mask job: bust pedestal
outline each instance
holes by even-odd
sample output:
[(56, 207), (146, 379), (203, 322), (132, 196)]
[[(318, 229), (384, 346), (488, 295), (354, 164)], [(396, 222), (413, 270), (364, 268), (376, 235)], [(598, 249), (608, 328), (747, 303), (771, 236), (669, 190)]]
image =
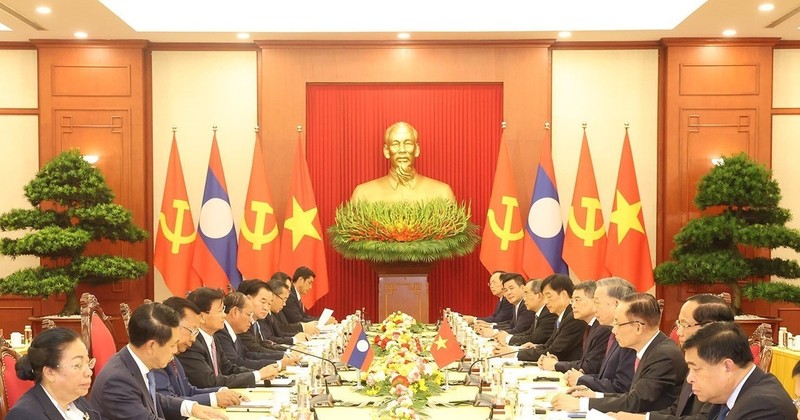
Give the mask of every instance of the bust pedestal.
[(379, 287), (379, 297), (378, 322), (384, 319), (392, 312), (401, 311), (413, 317), (421, 323), (429, 323), (429, 299), (428, 276), (435, 263), (399, 263), (371, 263), (372, 268), (378, 273)]

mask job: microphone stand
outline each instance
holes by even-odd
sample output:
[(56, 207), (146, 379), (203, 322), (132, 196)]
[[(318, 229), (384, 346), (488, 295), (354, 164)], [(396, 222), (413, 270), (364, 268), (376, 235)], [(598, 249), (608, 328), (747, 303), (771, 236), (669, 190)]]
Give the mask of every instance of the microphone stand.
[(324, 393), (311, 398), (311, 405), (314, 407), (332, 407), (334, 402), (333, 398), (329, 391), (329, 384), (337, 386), (341, 385), (341, 380), (334, 362), (326, 358), (321, 357), (309, 352), (302, 351), (294, 348), (291, 346), (280, 344), (267, 340), (266, 340), (269, 344), (285, 350), (295, 351), (295, 352), (330, 363), (333, 367), (335, 374), (324, 378), (325, 389)]
[(479, 407), (495, 407), (494, 398), (496, 397), (489, 394), (483, 394), (483, 381), (480, 377), (475, 381), (471, 372), (474, 365), (480, 362), (502, 357), (518, 353), (522, 349), (478, 359), (473, 362), (468, 369), (466, 378), (465, 379), (465, 386), (474, 385), (477, 381), (478, 391), (472, 406)]

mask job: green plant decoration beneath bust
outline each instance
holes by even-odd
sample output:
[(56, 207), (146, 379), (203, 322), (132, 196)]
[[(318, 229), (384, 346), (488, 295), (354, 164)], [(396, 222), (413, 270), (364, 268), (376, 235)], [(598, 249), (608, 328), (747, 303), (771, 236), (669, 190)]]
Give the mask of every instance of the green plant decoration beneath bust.
[[(721, 210), (718, 214), (701, 216), (688, 222), (674, 237), (675, 247), (671, 253), (672, 259), (657, 266), (654, 273), (657, 283), (667, 285), (684, 283), (705, 284), (725, 283), (731, 288), (733, 305), (737, 313), (741, 313), (741, 297), (800, 303), (800, 287), (780, 282), (769, 282), (769, 275), (790, 279), (800, 277), (800, 266), (797, 261), (766, 257), (768, 250), (784, 247), (800, 252), (800, 231), (784, 226), (791, 218), (790, 210), (779, 207), (781, 193), (777, 182), (771, 178), (771, 172), (743, 154), (723, 158), (724, 163), (711, 169), (700, 181), (694, 203), (699, 210)], [(755, 255), (748, 258), (747, 253)]]
[(130, 211), (113, 203), (114, 196), (100, 171), (85, 161), (78, 151), (72, 150), (61, 154), (45, 165), (24, 188), (26, 198), (34, 208), (28, 209), (14, 209), (0, 215), (0, 231), (27, 230), (19, 239), (3, 238), (0, 242), (0, 253), (14, 258), (23, 255), (42, 257), (43, 266), (19, 270), (0, 280), (0, 293), (34, 297), (43, 297), (64, 293), (68, 295), (61, 315), (77, 314), (79, 309), (76, 288), (79, 283), (102, 284), (143, 277), (148, 271), (148, 264), (128, 257), (104, 255), (83, 255), (89, 242), (103, 240), (134, 243), (143, 241), (148, 233), (134, 224)]
[(471, 216), (468, 206), (444, 199), (436, 199), (431, 201), (390, 203), (379, 201), (374, 202), (358, 201), (347, 202), (336, 210), (335, 223), (328, 231), (334, 249), (346, 258), (363, 260), (382, 263), (401, 262), (426, 263), (466, 255), (472, 252), (479, 241), (478, 227), (469, 221)]

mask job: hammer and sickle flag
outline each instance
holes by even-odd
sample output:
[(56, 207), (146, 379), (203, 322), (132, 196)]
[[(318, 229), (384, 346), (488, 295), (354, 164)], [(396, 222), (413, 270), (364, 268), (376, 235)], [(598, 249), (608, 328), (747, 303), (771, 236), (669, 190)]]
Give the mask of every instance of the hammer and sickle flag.
[(280, 244), (279, 231), (264, 163), (260, 136), (256, 135), (251, 173), (244, 208), (244, 215), (240, 226), (237, 265), (244, 278), (268, 280), (274, 272), (278, 271)]
[(584, 128), (578, 168), (565, 236), (564, 244), (563, 257), (576, 276), (581, 280), (595, 280), (609, 276), (605, 266), (606, 234), (591, 156)]
[(654, 282), (650, 248), (645, 228), (641, 202), (636, 174), (629, 137), (626, 129), (623, 145), (613, 207), (610, 219), (605, 259), (607, 268), (611, 275), (620, 277), (630, 281), (640, 292), (645, 292), (653, 286)]
[(520, 205), (506, 140), (502, 139), (500, 145), (494, 181), (481, 241), (480, 261), (489, 272), (500, 270), (523, 274), (523, 245), (525, 240), (531, 240), (525, 236), (520, 210)]
[(307, 162), (305, 158), (305, 150), (303, 142), (298, 136), (293, 163), (293, 169), (290, 184), (290, 192), (285, 217), (283, 233), (281, 243), (280, 267), (282, 271), (291, 274), (300, 266), (306, 266), (316, 273), (312, 289), (302, 297), (303, 304), (307, 307), (312, 307), (314, 303), (328, 293), (329, 287), (329, 282), (323, 234), (314, 193)]
[(159, 213), (155, 239), (154, 266), (162, 276), (166, 285), (175, 296), (185, 297), (187, 292), (201, 286), (201, 282), (191, 265), (194, 252), (196, 233), (190, 207), (176, 139), (174, 132), (170, 152), (160, 213)]

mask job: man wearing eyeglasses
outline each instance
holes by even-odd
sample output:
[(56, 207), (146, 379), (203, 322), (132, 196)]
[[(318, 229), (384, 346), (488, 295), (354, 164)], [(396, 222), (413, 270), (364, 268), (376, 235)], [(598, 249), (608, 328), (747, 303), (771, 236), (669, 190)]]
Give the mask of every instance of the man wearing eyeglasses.
[(620, 411), (640, 413), (664, 409), (670, 406), (677, 398), (686, 376), (688, 369), (682, 353), (675, 343), (659, 330), (661, 312), (657, 301), (653, 296), (645, 293), (636, 293), (623, 299), (616, 309), (612, 330), (620, 346), (633, 349), (637, 352), (631, 389), (626, 393), (608, 394), (596, 393), (594, 398), (579, 398), (566, 394), (557, 395), (552, 402), (554, 409), (569, 411), (596, 409), (601, 412)]
[(224, 328), (218, 331), (214, 335), (220, 345), (223, 354), (234, 364), (254, 369), (260, 369), (271, 364), (276, 364), (280, 371), (282, 365), (282, 360), (286, 356), (281, 352), (273, 351), (269, 353), (261, 352), (251, 352), (247, 350), (239, 339), (238, 334), (246, 333), (250, 328), (253, 318), (253, 302), (240, 292), (232, 292), (225, 296), (223, 301), (226, 313), (226, 318), (224, 322)]
[(262, 381), (274, 378), (279, 372), (275, 365), (270, 365), (257, 370), (233, 364), (222, 352), (218, 340), (214, 337), (214, 333), (224, 328), (224, 321), (226, 316), (222, 291), (201, 287), (190, 293), (187, 299), (195, 303), (200, 310), (200, 335), (193, 345), (183, 353), (177, 356), (186, 369), (187, 376), (191, 384), (198, 387), (227, 386), (233, 388), (251, 387)]
[[(734, 314), (731, 308), (719, 296), (708, 294), (693, 295), (683, 304), (676, 321), (677, 335), (681, 345), (706, 325), (715, 322), (733, 322)], [(708, 418), (708, 414), (713, 407), (711, 403), (703, 402), (696, 398), (692, 390), (692, 385), (686, 380), (678, 397), (671, 407), (659, 411), (649, 412), (645, 414), (638, 414), (623, 412), (611, 414), (614, 418), (626, 420), (666, 420), (678, 418), (689, 420), (700, 420)]]
[[(198, 388), (190, 384), (187, 377), (183, 366), (177, 358), (173, 358), (165, 368), (154, 371), (157, 392), (161, 394), (183, 398), (199, 402), (200, 404), (218, 407), (226, 407), (232, 405), (238, 405), (242, 401), (248, 401), (248, 397), (223, 387)], [(183, 353), (193, 345), (199, 333), (200, 317), (200, 311), (194, 303), (179, 297), (171, 297), (162, 302), (177, 312), (180, 318), (180, 338), (178, 344), (178, 354)]]

